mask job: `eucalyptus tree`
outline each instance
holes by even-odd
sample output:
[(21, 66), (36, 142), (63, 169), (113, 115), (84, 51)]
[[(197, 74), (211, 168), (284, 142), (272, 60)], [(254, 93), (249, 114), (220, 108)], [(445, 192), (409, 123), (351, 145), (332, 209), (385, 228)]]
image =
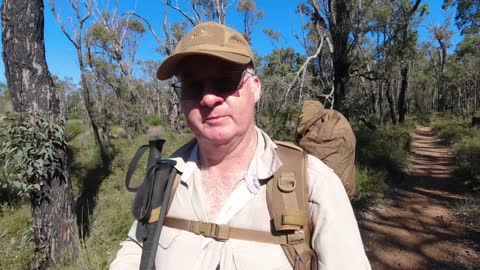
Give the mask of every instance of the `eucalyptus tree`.
[[(480, 0), (444, 0), (444, 4), (443, 8), (446, 9), (452, 6), (456, 6), (456, 14), (455, 19), (456, 25), (464, 38), (457, 46), (454, 56), (455, 65), (462, 68), (461, 74), (453, 70), (451, 74), (454, 78), (462, 77), (456, 84), (463, 86), (457, 88), (459, 97), (458, 102), (464, 104), (464, 114), (476, 112), (480, 106), (480, 95), (479, 91), (480, 81), (480, 76), (478, 72), (478, 67), (480, 63), (479, 55), (480, 47)], [(454, 87), (455, 83), (451, 83), (449, 87)]]
[(457, 27), (460, 29), (462, 34), (472, 34), (480, 32), (480, 0), (444, 0), (443, 8), (445, 9), (451, 6), (456, 6), (456, 14), (455, 19)]
[[(94, 5), (94, 0), (69, 0), (68, 3), (73, 12), (73, 16), (69, 17), (57, 9), (58, 2), (54, 0), (47, 0), (51, 10), (55, 17), (63, 33), (74, 47), (76, 51), (81, 77), (81, 84), (83, 99), (94, 137), (95, 142), (99, 148), (103, 162), (106, 164), (111, 160), (107, 151), (109, 147), (108, 142), (102, 140), (99, 130), (99, 124), (97, 118), (98, 112), (94, 111), (95, 102), (92, 91), (91, 85), (88, 80), (89, 72), (85, 55), (86, 50), (85, 41), (85, 28), (89, 20), (92, 18)], [(59, 4), (65, 4), (63, 1)], [(63, 19), (62, 16), (68, 17)]]
[[(111, 11), (105, 11), (99, 14), (98, 18), (89, 28), (86, 34), (86, 42), (88, 57), (88, 63), (91, 68), (95, 83), (101, 89), (112, 89), (118, 103), (111, 107), (109, 111), (113, 109), (117, 115), (130, 138), (140, 128), (142, 117), (141, 113), (142, 103), (142, 96), (138, 94), (134, 85), (133, 71), (136, 64), (136, 53), (139, 46), (142, 35), (146, 32), (146, 28), (142, 22), (128, 13), (124, 14), (118, 14), (118, 7), (114, 7)], [(104, 134), (108, 134), (108, 125), (104, 125)], [(99, 83), (103, 81), (103, 85)]]
[(348, 92), (347, 86), (350, 78), (349, 71), (352, 63), (351, 58), (351, 53), (356, 41), (350, 39), (353, 29), (353, 19), (355, 7), (355, 2), (350, 0), (326, 1), (328, 0), (309, 0), (302, 4), (304, 10), (308, 8), (312, 26), (319, 38), (325, 38), (329, 45), (331, 56), (333, 72), (334, 103), (336, 109), (345, 112), (343, 102)]
[(480, 65), (480, 36), (476, 35), (467, 35), (457, 46), (454, 53), (451, 57), (456, 64), (449, 68), (446, 75), (457, 79), (452, 81), (451, 78), (447, 78), (447, 87), (458, 93), (458, 106), (462, 109), (465, 116), (469, 115), (471, 116), (480, 110), (480, 72), (478, 68)]
[(243, 27), (244, 29), (242, 34), (249, 43), (251, 43), (251, 34), (258, 21), (263, 18), (264, 12), (258, 9), (254, 1), (252, 0), (239, 0), (236, 8), (238, 12), (242, 15), (243, 23)]
[(450, 25), (450, 21), (448, 18), (443, 25), (439, 26), (433, 26), (429, 29), (432, 33), (433, 37), (438, 44), (435, 51), (431, 51), (429, 52), (433, 65), (435, 69), (435, 79), (437, 83), (437, 86), (434, 92), (434, 98), (436, 102), (436, 109), (439, 111), (444, 111), (447, 105), (446, 102), (446, 95), (449, 93), (446, 93), (445, 69), (447, 62), (448, 54), (448, 50), (451, 46), (451, 39), (453, 32), (449, 30)]
[[(379, 98), (383, 101), (383, 95), (388, 103), (389, 112), (390, 118), (393, 124), (401, 123), (405, 120), (405, 116), (407, 112), (407, 98), (409, 86), (410, 69), (412, 62), (415, 58), (418, 34), (416, 27), (427, 11), (427, 5), (421, 5), (421, 0), (410, 1), (400, 0), (391, 1), (387, 2), (383, 1), (373, 0), (372, 3), (371, 21), (369, 29), (375, 43), (373, 54), (375, 64), (374, 68), (375, 78), (379, 85)], [(379, 102), (380, 111), (380, 116), (384, 115), (382, 102)]]
[(22, 114), (7, 117), (7, 123), (0, 153), (0, 157), (6, 164), (7, 181), (29, 194), (32, 207), (32, 226), (35, 245), (35, 258), (31, 266), (32, 269), (45, 269), (50, 264), (61, 264), (72, 258), (76, 252), (75, 238), (77, 233), (75, 218), (72, 207), (73, 201), (72, 189), (67, 166), (66, 144), (63, 131), (64, 117), (60, 99), (47, 65), (45, 57), (44, 34), (44, 6), (42, 0), (4, 0), (2, 4), (2, 37), (3, 53), (8, 89), (12, 96), (13, 109)]
[(145, 102), (143, 103), (145, 106), (145, 111), (147, 115), (156, 115), (159, 119), (167, 120), (170, 113), (170, 99), (173, 94), (167, 85), (156, 79), (156, 73), (157, 69), (160, 64), (158, 61), (147, 60), (145, 61), (139, 61), (140, 80), (137, 82), (141, 84), (140, 90), (142, 90), (141, 94), (144, 96)]
[(426, 13), (427, 6), (420, 8), (421, 0), (415, 0), (413, 3), (409, 1), (403, 1), (399, 4), (395, 14), (399, 20), (398, 27), (394, 36), (397, 44), (397, 50), (396, 50), (401, 66), (401, 84), (398, 96), (398, 119), (399, 123), (404, 123), (406, 112), (406, 93), (408, 89), (409, 77), (409, 70), (410, 66), (409, 59), (413, 58), (411, 53), (414, 51), (418, 35), (417, 31), (411, 29), (413, 22), (417, 15), (416, 12), (420, 9), (419, 17), (422, 17)]
[(262, 58), (261, 64), (258, 69), (262, 77), (262, 92), (263, 97), (260, 101), (258, 109), (263, 112), (268, 112), (269, 114), (273, 114), (280, 109), (288, 106), (295, 97), (298, 97), (298, 93), (296, 93), (290, 97), (285, 98), (285, 93), (293, 79), (294, 75), (300, 68), (303, 62), (305, 62), (305, 58), (303, 57), (292, 48), (279, 48), (281, 49), (276, 49), (266, 56)]

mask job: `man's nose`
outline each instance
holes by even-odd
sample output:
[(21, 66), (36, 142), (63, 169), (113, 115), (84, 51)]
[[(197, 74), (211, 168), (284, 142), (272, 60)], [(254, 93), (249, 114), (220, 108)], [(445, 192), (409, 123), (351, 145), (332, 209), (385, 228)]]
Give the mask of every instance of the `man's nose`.
[(202, 95), (200, 105), (210, 107), (212, 107), (224, 101), (224, 97), (218, 94), (218, 91), (216, 91), (215, 85), (213, 85), (211, 81), (207, 81), (203, 84)]

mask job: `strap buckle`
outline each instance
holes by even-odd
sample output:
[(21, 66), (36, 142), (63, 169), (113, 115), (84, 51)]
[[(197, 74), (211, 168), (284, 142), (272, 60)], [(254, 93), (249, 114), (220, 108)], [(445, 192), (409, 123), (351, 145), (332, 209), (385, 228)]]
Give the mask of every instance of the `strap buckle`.
[(292, 172), (282, 172), (278, 181), (277, 185), (278, 187), (282, 192), (289, 193), (295, 190), (296, 186), (295, 174)]
[(198, 234), (202, 235), (206, 237), (213, 238), (217, 240), (221, 240), (223, 241), (228, 240), (229, 236), (229, 226), (227, 225), (221, 225), (213, 223), (205, 222), (199, 222), (198, 225)]
[(293, 244), (291, 245), (299, 244), (303, 242), (304, 242), (305, 238), (305, 234), (303, 230), (296, 230), (295, 232), (287, 235), (287, 244)]

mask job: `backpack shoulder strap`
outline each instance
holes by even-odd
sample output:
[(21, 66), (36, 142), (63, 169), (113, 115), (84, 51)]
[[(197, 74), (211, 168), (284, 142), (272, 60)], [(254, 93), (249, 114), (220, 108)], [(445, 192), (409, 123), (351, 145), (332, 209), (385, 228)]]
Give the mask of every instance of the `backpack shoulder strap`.
[[(176, 150), (170, 157), (170, 158), (174, 158), (174, 157), (186, 159), (189, 156), (192, 149), (196, 142), (196, 139), (193, 139), (188, 142)], [(175, 195), (177, 188), (181, 180), (181, 173), (176, 170), (175, 171), (177, 172), (173, 183), (168, 202), (166, 210), (168, 214), (168, 212)], [(149, 218), (148, 223), (154, 223), (158, 221), (160, 213), (161, 208), (159, 207), (152, 210), (152, 214)]]
[(305, 156), (302, 150), (298, 147), (291, 143), (276, 141), (278, 147), (276, 152), (283, 164), (275, 174), (273, 178), (267, 184), (267, 202), (270, 214), (276, 231), (295, 230), (301, 229), (308, 222), (308, 214), (306, 202), (305, 173)]
[(177, 173), (175, 177), (171, 192), (171, 195), (170, 195), (166, 210), (168, 214), (168, 212), (169, 210), (176, 193), (177, 188), (181, 180), (181, 174), (178, 173), (178, 170)]
[[(190, 155), (193, 148), (197, 142), (196, 138), (194, 138), (188, 142), (177, 149), (170, 157), (171, 158), (175, 158), (175, 157), (184, 159), (184, 160), (188, 158), (189, 154)], [(181, 180), (181, 174), (177, 170), (177, 174), (174, 181), (171, 193), (171, 195), (168, 202), (167, 209), (167, 214), (173, 200), (174, 199), (177, 188)]]
[(311, 222), (309, 216), (308, 196), (306, 178), (307, 154), (299, 147), (289, 142), (275, 141), (278, 147), (276, 152), (283, 164), (267, 184), (267, 204), (273, 223), (275, 231), (286, 233), (293, 231), (295, 232), (289, 234), (290, 241), (286, 244), (282, 244), (282, 248), (293, 268), (302, 270), (311, 269), (316, 269), (317, 266), (316, 255), (311, 246)]

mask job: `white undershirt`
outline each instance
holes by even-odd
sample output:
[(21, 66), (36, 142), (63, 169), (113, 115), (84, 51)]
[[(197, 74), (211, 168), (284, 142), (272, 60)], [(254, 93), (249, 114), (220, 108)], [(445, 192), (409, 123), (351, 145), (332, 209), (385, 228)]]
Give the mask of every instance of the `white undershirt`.
[[(244, 178), (236, 186), (225, 202), (215, 221), (216, 224), (227, 224), (235, 214), (237, 214), (259, 191), (260, 187), (260, 183), (256, 174), (257, 171), (256, 156), (255, 154), (250, 163)], [(193, 149), (184, 169), (184, 171), (181, 177), (181, 181), (188, 185), (196, 169), (198, 169), (198, 144), (196, 144)], [(214, 239), (206, 237), (202, 245), (202, 249), (206, 247)]]

